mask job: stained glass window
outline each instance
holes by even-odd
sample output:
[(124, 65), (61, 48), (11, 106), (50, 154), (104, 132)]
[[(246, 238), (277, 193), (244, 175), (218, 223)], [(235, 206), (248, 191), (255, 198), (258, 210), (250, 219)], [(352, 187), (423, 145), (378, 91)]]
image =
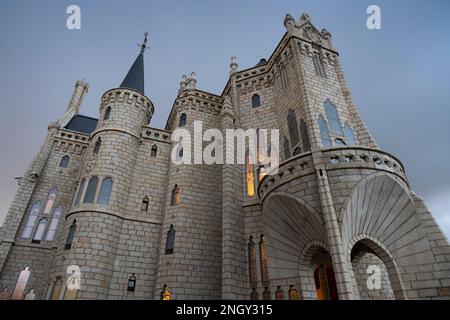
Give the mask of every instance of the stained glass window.
[(328, 131), (328, 126), (325, 120), (321, 114), (319, 117), (318, 123), (319, 121), (319, 126), (322, 142), (322, 143), (325, 148), (330, 147), (332, 147), (332, 143), (329, 130)]
[(349, 124), (347, 123), (345, 123), (344, 130), (344, 132), (348, 142), (348, 145), (356, 145), (356, 139), (353, 130)]
[(60, 219), (63, 211), (63, 207), (61, 206), (59, 206), (54, 209), (52, 217), (45, 239), (45, 241), (53, 241), (54, 237), (56, 233), (59, 222)]
[(340, 120), (336, 106), (329, 100), (326, 100), (325, 104), (324, 104), (327, 117), (330, 129), (332, 133), (340, 135), (344, 135)]
[(29, 214), (25, 227), (22, 234), (22, 238), (29, 239), (31, 236), (33, 231), (36, 224), (37, 218), (41, 209), (41, 202), (39, 201), (34, 203)]
[(172, 254), (174, 251), (175, 232), (174, 226), (171, 224), (168, 231), (167, 232), (166, 246), (165, 250), (165, 254)]
[(39, 220), (38, 225), (35, 232), (32, 242), (35, 243), (40, 243), (43, 237), (48, 221), (46, 218), (43, 218)]
[(268, 267), (269, 267), (268, 263), (268, 259), (266, 245), (265, 240), (263, 235), (262, 234), (260, 240), (259, 245), (260, 257), (261, 275), (262, 283), (264, 287), (268, 287), (269, 285), (269, 272)]
[(54, 204), (58, 193), (58, 189), (55, 187), (53, 187), (49, 192), (49, 193), (46, 200), (43, 212), (45, 214), (50, 214), (52, 210)]
[(97, 189), (98, 178), (95, 176), (93, 176), (89, 181), (87, 186), (84, 198), (83, 203), (93, 203), (94, 201), (95, 194)]
[(112, 189), (113, 182), (111, 178), (110, 177), (106, 177), (105, 179), (104, 177), (100, 190), (97, 203), (107, 205), (109, 201), (110, 194)]

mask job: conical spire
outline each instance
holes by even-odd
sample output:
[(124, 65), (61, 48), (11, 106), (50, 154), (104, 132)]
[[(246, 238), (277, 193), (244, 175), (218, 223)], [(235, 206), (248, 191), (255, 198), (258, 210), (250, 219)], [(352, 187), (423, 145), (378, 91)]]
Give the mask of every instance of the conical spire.
[(143, 54), (147, 46), (147, 37), (148, 33), (145, 33), (145, 38), (143, 44), (141, 44), (141, 50), (139, 54), (119, 87), (124, 88), (130, 88), (135, 90), (143, 94), (144, 94), (144, 63)]

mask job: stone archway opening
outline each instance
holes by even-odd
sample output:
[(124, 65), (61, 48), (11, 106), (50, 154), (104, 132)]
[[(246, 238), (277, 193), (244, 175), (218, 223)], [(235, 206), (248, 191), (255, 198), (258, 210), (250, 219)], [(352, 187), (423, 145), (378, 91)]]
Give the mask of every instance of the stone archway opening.
[(364, 300), (382, 300), (405, 299), (404, 293), (402, 288), (401, 283), (393, 258), (380, 246), (373, 241), (368, 239), (362, 239), (355, 243), (352, 248), (350, 255), (351, 264), (353, 271), (356, 290), (359, 294), (359, 299)]

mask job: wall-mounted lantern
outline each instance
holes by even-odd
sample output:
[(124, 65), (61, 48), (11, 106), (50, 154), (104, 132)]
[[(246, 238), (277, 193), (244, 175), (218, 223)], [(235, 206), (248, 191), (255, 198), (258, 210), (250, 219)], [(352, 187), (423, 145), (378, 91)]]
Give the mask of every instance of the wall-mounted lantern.
[(134, 273), (133, 272), (131, 276), (130, 276), (128, 280), (128, 284), (127, 291), (135, 291), (136, 282), (136, 278)]

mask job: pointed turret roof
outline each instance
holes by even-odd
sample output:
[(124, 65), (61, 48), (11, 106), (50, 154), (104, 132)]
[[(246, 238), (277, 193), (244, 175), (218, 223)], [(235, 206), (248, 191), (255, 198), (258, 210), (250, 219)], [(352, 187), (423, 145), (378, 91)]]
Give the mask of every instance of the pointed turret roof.
[(144, 63), (143, 54), (141, 51), (137, 57), (120, 86), (122, 88), (130, 88), (135, 90), (143, 94), (144, 94)]
[(144, 63), (143, 54), (147, 46), (147, 38), (148, 34), (149, 33), (145, 32), (144, 42), (140, 45), (141, 49), (139, 54), (119, 87), (124, 88), (130, 88), (135, 90), (143, 94), (144, 94)]

